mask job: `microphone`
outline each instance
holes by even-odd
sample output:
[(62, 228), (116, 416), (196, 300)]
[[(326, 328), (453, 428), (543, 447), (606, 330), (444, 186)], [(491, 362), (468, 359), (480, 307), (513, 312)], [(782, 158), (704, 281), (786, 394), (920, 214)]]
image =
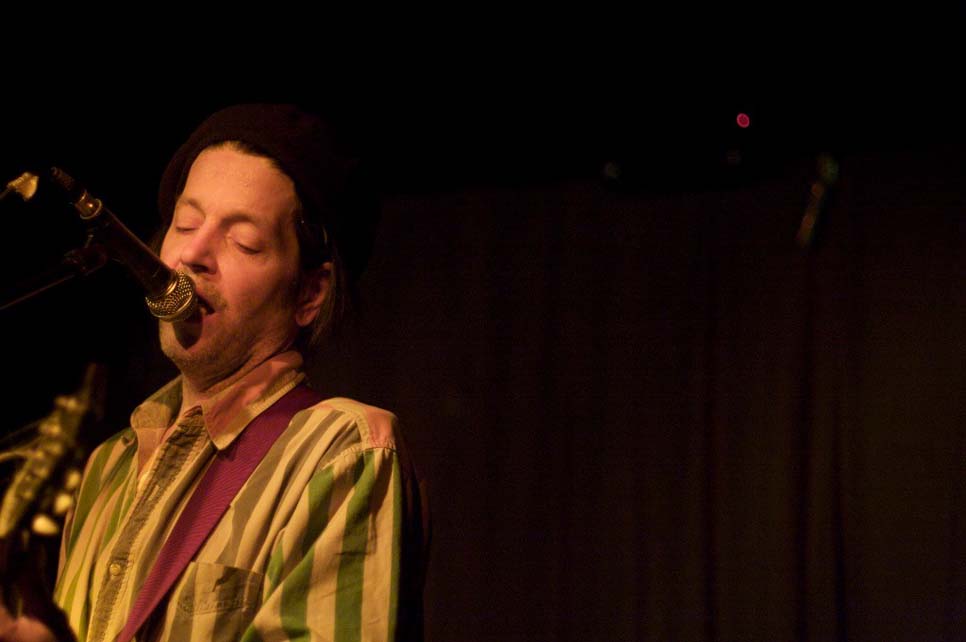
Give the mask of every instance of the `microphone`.
[[(127, 228), (117, 217), (75, 180), (61, 169), (53, 167), (45, 178), (66, 193), (71, 204), (88, 227), (90, 238), (99, 242), (111, 257), (125, 265), (146, 292), (145, 302), (152, 315), (164, 321), (177, 321), (185, 319), (193, 313), (197, 305), (197, 298), (194, 284), (186, 274), (169, 269), (155, 253)], [(36, 194), (40, 178), (28, 172), (11, 182), (6, 189), (16, 191), (27, 202)]]

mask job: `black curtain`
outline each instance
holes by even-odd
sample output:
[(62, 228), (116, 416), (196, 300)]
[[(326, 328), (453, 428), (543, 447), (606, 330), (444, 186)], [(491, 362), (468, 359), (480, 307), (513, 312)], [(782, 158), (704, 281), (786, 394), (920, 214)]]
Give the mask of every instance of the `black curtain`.
[(822, 209), (813, 245), (804, 250), (794, 240), (818, 174), (814, 157), (799, 157), (744, 184), (690, 190), (614, 189), (603, 180), (589, 179), (392, 195), (373, 262), (364, 280), (365, 303), (359, 336), (315, 365), (314, 376), (334, 393), (352, 392), (398, 412), (430, 486), (435, 528), (427, 592), (429, 640), (950, 640), (966, 638), (963, 526), (964, 284), (963, 149), (937, 148), (846, 155), (840, 159), (840, 177)]

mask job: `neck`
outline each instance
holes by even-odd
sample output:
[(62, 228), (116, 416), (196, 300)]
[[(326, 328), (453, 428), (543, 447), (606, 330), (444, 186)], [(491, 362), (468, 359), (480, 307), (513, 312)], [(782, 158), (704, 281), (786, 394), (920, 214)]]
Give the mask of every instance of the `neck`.
[(203, 376), (198, 376), (194, 373), (182, 371), (181, 383), (182, 401), (178, 416), (182, 415), (185, 411), (200, 404), (204, 404), (225, 390), (231, 387), (265, 362), (284, 351), (284, 350), (270, 354), (262, 359), (253, 359), (243, 364), (235, 370), (225, 375), (215, 378), (207, 378)]
[(182, 401), (178, 416), (182, 415), (186, 410), (200, 404), (204, 403), (242, 378), (247, 371), (240, 371), (211, 385), (194, 380), (186, 374), (182, 373), (181, 387), (182, 389)]

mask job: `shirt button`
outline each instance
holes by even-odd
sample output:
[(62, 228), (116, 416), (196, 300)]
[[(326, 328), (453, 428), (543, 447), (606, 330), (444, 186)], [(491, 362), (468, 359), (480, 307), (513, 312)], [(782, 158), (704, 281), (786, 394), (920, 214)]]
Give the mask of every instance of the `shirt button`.
[(114, 562), (109, 565), (108, 571), (111, 577), (117, 577), (123, 571), (123, 567), (119, 562)]

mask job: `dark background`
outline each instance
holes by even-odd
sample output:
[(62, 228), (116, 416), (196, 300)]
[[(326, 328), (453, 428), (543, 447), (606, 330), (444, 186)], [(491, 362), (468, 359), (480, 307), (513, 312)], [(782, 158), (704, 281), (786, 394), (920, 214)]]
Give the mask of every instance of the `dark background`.
[[(212, 109), (240, 100), (296, 100), (327, 112), (355, 134), (384, 178), (384, 213), (355, 328), (312, 363), (312, 378), (331, 395), (351, 395), (396, 411), (430, 488), (435, 540), (426, 589), (428, 640), (966, 640), (963, 502), (964, 420), (964, 146), (955, 56), (947, 49), (909, 54), (903, 40), (846, 58), (807, 39), (806, 54), (792, 64), (764, 65), (772, 51), (763, 46), (750, 58), (717, 48), (686, 69), (666, 64), (678, 51), (636, 56), (630, 46), (590, 61), (549, 56), (427, 73), (417, 62), (351, 82), (287, 83), (263, 69), (253, 78), (160, 78), (153, 83), (101, 78), (96, 99), (78, 100), (78, 92), (37, 85), (4, 104), (6, 131), (0, 166), (7, 181), (26, 169), (57, 164), (82, 181), (143, 239), (156, 227), (155, 187), (166, 159)], [(89, 443), (120, 427), (133, 405), (174, 374), (156, 351), (155, 329), (123, 268), (114, 266), (3, 312), (7, 432), (48, 412), (53, 395), (75, 389), (85, 362), (97, 359), (110, 367), (107, 418)], [(4, 288), (49, 267), (84, 235), (69, 213), (27, 206), (5, 200)], [(824, 152), (837, 161), (840, 175), (821, 211), (816, 243), (804, 249), (794, 242)], [(738, 112), (750, 114), (751, 128), (736, 127)]]

